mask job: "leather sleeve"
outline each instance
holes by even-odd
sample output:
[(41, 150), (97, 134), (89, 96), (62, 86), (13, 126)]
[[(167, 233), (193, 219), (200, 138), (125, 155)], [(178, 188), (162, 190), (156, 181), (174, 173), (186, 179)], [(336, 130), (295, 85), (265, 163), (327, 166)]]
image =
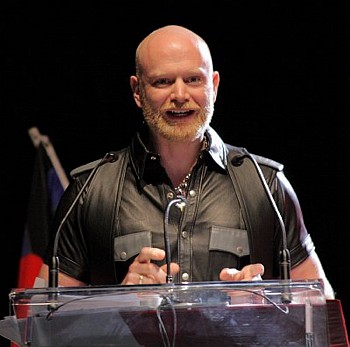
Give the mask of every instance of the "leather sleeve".
[(276, 171), (270, 167), (264, 166), (262, 164), (262, 170), (269, 185), (275, 201), (284, 222), (287, 236), (287, 242), (291, 257), (291, 264), (292, 268), (304, 261), (315, 248), (311, 237), (306, 228), (301, 207), (297, 195), (292, 186), (282, 170), (278, 170)]

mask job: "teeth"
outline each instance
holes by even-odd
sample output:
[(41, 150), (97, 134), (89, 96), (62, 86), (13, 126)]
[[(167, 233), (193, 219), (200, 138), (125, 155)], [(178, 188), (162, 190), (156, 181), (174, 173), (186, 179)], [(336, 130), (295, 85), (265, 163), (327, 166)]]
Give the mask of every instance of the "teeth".
[(188, 113), (189, 112), (179, 111), (171, 111), (172, 114), (176, 116), (186, 116)]

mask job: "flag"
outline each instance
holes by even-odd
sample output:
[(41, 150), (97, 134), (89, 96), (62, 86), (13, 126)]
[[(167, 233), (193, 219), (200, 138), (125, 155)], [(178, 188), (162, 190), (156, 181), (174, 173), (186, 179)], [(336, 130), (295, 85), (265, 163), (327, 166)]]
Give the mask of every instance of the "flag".
[(58, 203), (64, 191), (65, 187), (63, 186), (48, 154), (44, 144), (41, 140), (36, 147), (36, 155), (27, 209), (27, 213), (23, 239), (21, 257), (19, 262), (18, 285), (19, 288), (33, 288), (35, 280), (43, 263), (43, 259), (49, 239), (50, 229), (53, 217)]

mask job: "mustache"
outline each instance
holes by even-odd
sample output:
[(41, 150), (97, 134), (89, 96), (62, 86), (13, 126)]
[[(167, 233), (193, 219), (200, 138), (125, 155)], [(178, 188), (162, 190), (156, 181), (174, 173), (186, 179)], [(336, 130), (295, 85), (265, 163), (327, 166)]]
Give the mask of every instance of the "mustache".
[(172, 110), (177, 109), (175, 110), (187, 109), (185, 110), (192, 109), (196, 110), (201, 108), (198, 104), (191, 102), (181, 103), (181, 104), (174, 102), (170, 102), (172, 103), (167, 103), (163, 105), (162, 106), (160, 110), (163, 111)]

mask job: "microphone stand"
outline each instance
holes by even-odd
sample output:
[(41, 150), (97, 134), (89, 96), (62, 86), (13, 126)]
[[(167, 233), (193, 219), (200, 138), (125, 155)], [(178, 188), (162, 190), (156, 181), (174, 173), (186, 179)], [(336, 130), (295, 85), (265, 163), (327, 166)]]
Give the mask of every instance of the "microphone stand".
[(53, 255), (50, 262), (49, 267), (49, 275), (48, 273), (49, 281), (49, 287), (54, 289), (58, 288), (59, 261), (58, 252), (58, 244), (63, 226), (82, 195), (94, 176), (99, 167), (108, 162), (113, 162), (117, 160), (117, 158), (113, 152), (108, 152), (98, 163), (93, 169), (89, 175), (72, 203), (66, 213), (62, 219), (56, 232), (54, 241), (53, 250)]
[(164, 220), (164, 241), (165, 245), (166, 261), (167, 270), (166, 283), (169, 283), (168, 284), (173, 282), (173, 277), (171, 273), (170, 265), (171, 261), (171, 253), (169, 235), (168, 229), (169, 227), (169, 217), (170, 211), (173, 205), (177, 206), (180, 210), (182, 212), (187, 203), (187, 201), (183, 196), (179, 196), (175, 199), (170, 201), (167, 206), (165, 211)]
[[(259, 165), (251, 153), (250, 153), (243, 147), (245, 154), (236, 156), (233, 160), (233, 164), (236, 166), (239, 166), (243, 164), (244, 158), (249, 158), (253, 164), (255, 168), (264, 189), (273, 209), (278, 220), (281, 231), (282, 239), (282, 248), (280, 252), (280, 276), (282, 280), (286, 282), (290, 282), (291, 261), (290, 254), (287, 243), (287, 236), (284, 222), (274, 199), (271, 193), (263, 174)], [(292, 302), (290, 291), (288, 287), (282, 294), (282, 303), (286, 304)]]

